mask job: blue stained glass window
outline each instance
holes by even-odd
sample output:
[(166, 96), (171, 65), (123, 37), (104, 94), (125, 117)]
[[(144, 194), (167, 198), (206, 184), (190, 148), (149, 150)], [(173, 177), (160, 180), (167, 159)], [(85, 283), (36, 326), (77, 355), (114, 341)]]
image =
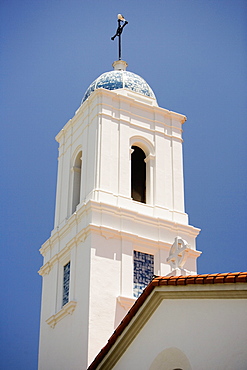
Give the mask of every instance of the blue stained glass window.
[(69, 262), (64, 266), (63, 281), (63, 297), (62, 304), (63, 306), (69, 302), (69, 291), (70, 273), (70, 262)]
[(143, 253), (138, 251), (134, 251), (134, 286), (133, 293), (135, 298), (139, 297), (145, 287), (149, 284), (153, 277), (154, 273), (154, 256), (150, 254)]

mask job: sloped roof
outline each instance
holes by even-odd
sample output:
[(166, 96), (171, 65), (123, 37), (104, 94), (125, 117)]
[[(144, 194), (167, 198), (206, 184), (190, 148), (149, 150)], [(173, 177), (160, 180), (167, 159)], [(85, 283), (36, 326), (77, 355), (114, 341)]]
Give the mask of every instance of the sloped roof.
[(94, 360), (88, 368), (88, 370), (95, 370), (107, 354), (133, 318), (144, 303), (155, 287), (160, 286), (184, 286), (192, 284), (222, 284), (243, 283), (247, 283), (247, 272), (237, 272), (235, 273), (226, 273), (204, 274), (199, 275), (179, 276), (172, 276), (166, 277), (159, 276), (155, 277), (145, 289), (141, 295), (136, 301), (114, 332), (110, 338), (107, 343), (101, 350)]

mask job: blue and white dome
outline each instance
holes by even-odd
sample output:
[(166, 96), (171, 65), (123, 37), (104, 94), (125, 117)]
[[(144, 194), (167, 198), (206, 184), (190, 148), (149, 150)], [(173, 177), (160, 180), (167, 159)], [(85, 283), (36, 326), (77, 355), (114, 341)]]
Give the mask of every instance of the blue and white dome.
[(110, 90), (124, 89), (128, 89), (135, 92), (140, 94), (146, 96), (156, 99), (153, 91), (144, 79), (135, 73), (126, 71), (127, 63), (121, 60), (113, 63), (114, 70), (101, 74), (97, 79), (92, 82), (86, 91), (82, 100), (82, 104), (96, 89), (102, 88)]

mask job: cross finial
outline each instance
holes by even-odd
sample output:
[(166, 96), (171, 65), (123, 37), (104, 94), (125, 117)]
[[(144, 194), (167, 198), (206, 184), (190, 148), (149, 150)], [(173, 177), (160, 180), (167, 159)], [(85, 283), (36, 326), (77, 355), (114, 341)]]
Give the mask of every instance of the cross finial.
[(114, 40), (117, 35), (119, 39), (119, 60), (121, 60), (121, 36), (123, 29), (128, 23), (128, 21), (122, 16), (124, 15), (118, 14), (118, 27), (114, 36), (110, 38), (112, 39), (110, 40)]
[(184, 270), (184, 265), (187, 259), (190, 249), (191, 249), (187, 242), (180, 237), (176, 237), (174, 242), (170, 250), (169, 256), (166, 261), (170, 264), (172, 270), (171, 275), (185, 275), (189, 272), (186, 270)]

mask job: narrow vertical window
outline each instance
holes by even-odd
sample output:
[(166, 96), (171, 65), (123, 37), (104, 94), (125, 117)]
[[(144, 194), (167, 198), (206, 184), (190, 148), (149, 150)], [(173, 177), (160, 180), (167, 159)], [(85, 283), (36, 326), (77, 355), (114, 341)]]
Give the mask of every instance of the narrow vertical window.
[(69, 262), (64, 266), (63, 275), (63, 293), (62, 306), (63, 306), (69, 302), (69, 292), (70, 274), (70, 262)]
[(145, 287), (149, 284), (153, 277), (154, 273), (154, 256), (150, 254), (143, 253), (138, 251), (134, 251), (134, 287), (133, 294), (137, 299), (142, 292)]
[(81, 181), (81, 177), (82, 157), (82, 152), (79, 152), (76, 158), (73, 169), (73, 185), (72, 204), (72, 212), (73, 214), (76, 210), (77, 205), (80, 203), (80, 195)]
[(146, 165), (145, 161), (144, 161), (146, 157), (144, 151), (138, 147), (136, 146), (132, 146), (133, 151), (131, 155), (131, 196), (134, 200), (139, 202), (146, 203)]

